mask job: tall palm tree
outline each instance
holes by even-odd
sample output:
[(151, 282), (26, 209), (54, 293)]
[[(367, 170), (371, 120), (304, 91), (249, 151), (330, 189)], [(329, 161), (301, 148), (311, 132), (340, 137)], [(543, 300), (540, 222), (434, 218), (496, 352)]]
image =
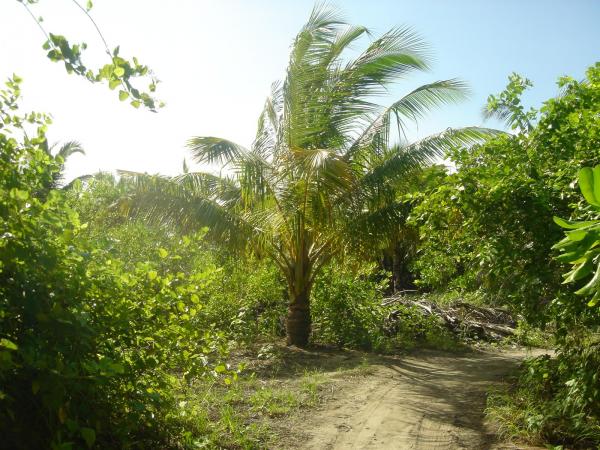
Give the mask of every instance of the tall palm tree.
[(308, 343), (311, 326), (310, 309), (311, 288), (320, 269), (349, 245), (353, 233), (363, 232), (378, 221), (382, 224), (395, 218), (385, 212), (389, 184), (406, 177), (443, 154), (448, 148), (458, 145), (469, 145), (484, 140), (489, 130), (473, 127), (446, 131), (412, 143), (389, 146), (396, 132), (403, 139), (406, 122), (420, 119), (430, 108), (465, 98), (465, 84), (455, 79), (438, 81), (418, 87), (387, 107), (375, 103), (375, 98), (384, 94), (392, 83), (413, 72), (427, 70), (427, 46), (410, 28), (397, 28), (372, 41), (358, 57), (348, 60), (343, 57), (344, 51), (361, 38), (371, 36), (367, 28), (346, 24), (335, 11), (325, 6), (317, 6), (294, 41), (285, 80), (274, 84), (259, 119), (257, 137), (250, 149), (217, 137), (193, 137), (188, 144), (195, 162), (221, 165), (220, 176), (202, 172), (189, 172), (173, 178), (128, 173), (132, 187), (131, 197), (122, 204), (129, 213), (162, 223), (188, 227), (209, 226), (209, 235), (232, 248), (250, 250), (271, 258), (280, 269), (287, 282), (289, 305), (286, 323), (288, 344), (304, 346)]

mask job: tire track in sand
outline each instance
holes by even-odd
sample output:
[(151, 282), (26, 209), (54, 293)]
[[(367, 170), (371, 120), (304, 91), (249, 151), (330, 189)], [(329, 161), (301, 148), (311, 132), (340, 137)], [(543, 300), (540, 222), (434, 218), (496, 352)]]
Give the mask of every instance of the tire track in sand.
[(512, 448), (508, 447), (494, 447), (494, 435), (484, 424), (485, 393), (490, 387), (512, 371), (528, 353), (519, 350), (500, 352), (474, 352), (463, 354), (451, 354), (429, 351), (413, 356), (389, 358), (375, 365), (375, 370), (373, 374), (341, 384), (334, 398), (300, 424), (307, 440), (295, 448), (336, 450), (357, 449), (409, 449), (426, 450)]

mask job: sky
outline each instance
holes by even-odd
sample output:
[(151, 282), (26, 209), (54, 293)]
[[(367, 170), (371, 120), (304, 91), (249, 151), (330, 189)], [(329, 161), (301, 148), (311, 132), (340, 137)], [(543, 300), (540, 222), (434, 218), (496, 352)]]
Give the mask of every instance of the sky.
[[(172, 175), (181, 173), (186, 141), (193, 136), (220, 136), (249, 147), (255, 135), (257, 120), (272, 82), (282, 78), (293, 38), (308, 18), (315, 1), (300, 0), (95, 0), (92, 14), (111, 48), (120, 45), (122, 56), (135, 57), (152, 68), (161, 82), (156, 93), (167, 105), (156, 114), (124, 104), (104, 85), (94, 85), (65, 71), (63, 66), (49, 61), (41, 47), (45, 38), (25, 9), (15, 0), (0, 0), (0, 80), (16, 73), (24, 79), (22, 109), (49, 112), (54, 118), (48, 135), (51, 142), (81, 141), (87, 155), (75, 155), (67, 162), (66, 179), (84, 174), (121, 169)], [(386, 105), (422, 83), (457, 77), (468, 82), (471, 92), (469, 100), (433, 112), (408, 134), (413, 140), (450, 127), (482, 125), (481, 110), (488, 96), (504, 89), (509, 74), (517, 71), (535, 84), (523, 99), (528, 106), (539, 107), (543, 101), (557, 94), (556, 80), (565, 74), (581, 80), (587, 68), (600, 59), (600, 0), (404, 0), (338, 1), (333, 3), (350, 23), (367, 26), (375, 37), (396, 26), (409, 25), (423, 36), (433, 49), (434, 61), (430, 71), (402, 81), (379, 101)], [(40, 0), (31, 10), (44, 17), (43, 26), (52, 33), (65, 35), (72, 41), (85, 41), (89, 47), (83, 58), (90, 66), (103, 64), (102, 44), (92, 25), (71, 0)], [(486, 121), (485, 126), (499, 127), (498, 123)]]

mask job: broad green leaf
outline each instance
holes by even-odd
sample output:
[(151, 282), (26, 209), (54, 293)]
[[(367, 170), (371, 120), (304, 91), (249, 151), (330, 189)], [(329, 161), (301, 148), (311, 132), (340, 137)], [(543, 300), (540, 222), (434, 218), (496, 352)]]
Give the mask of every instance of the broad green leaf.
[(596, 221), (570, 221), (562, 219), (554, 215), (553, 219), (556, 224), (563, 228), (568, 229), (578, 229), (593, 225), (597, 223)]
[(596, 183), (600, 184), (600, 178), (598, 179), (595, 178), (595, 174), (593, 169), (589, 167), (583, 167), (579, 172), (579, 183), (580, 189), (586, 201), (592, 205), (596, 206), (600, 206), (600, 198), (596, 198), (595, 193), (596, 188), (595, 187)]
[(589, 295), (591, 294), (600, 287), (600, 262), (598, 262), (595, 273), (591, 280), (582, 288), (575, 292), (578, 295)]
[(13, 350), (14, 351), (18, 350), (18, 345), (8, 339), (4, 338), (1, 339), (0, 340), (0, 347), (3, 347), (9, 350)]
[(158, 273), (156, 271), (152, 270), (148, 272), (147, 275), (150, 280), (153, 280), (157, 278)]
[(594, 181), (594, 195), (596, 199), (596, 200), (600, 202), (600, 165), (597, 165), (592, 169)]
[(593, 262), (591, 258), (590, 258), (565, 275), (565, 279), (563, 283), (570, 283), (581, 279), (587, 276), (592, 272), (593, 266)]
[(127, 91), (121, 90), (119, 92), (119, 99), (120, 101), (124, 101), (128, 99), (129, 95), (129, 93)]
[(574, 241), (580, 241), (584, 239), (587, 235), (589, 233), (585, 230), (576, 230), (572, 231), (568, 231), (565, 233), (569, 240)]
[(159, 251), (159, 256), (162, 258), (166, 258), (168, 256), (168, 252), (167, 250), (163, 248), (159, 248), (158, 253)]

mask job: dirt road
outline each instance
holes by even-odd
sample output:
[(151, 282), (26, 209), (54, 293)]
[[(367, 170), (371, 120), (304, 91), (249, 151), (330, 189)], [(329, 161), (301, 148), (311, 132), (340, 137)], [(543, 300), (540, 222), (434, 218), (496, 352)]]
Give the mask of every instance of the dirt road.
[(514, 350), (501, 352), (472, 352), (464, 354), (447, 354), (436, 352), (423, 352), (416, 356), (389, 358), (375, 364), (372, 373), (362, 377), (358, 377), (336, 388), (333, 398), (325, 403), (320, 410), (314, 411), (299, 425), (306, 439), (294, 447), (308, 449), (418, 449), (422, 450), (445, 449), (508, 449), (517, 447), (495, 444), (495, 438), (484, 422), (485, 392), (493, 385), (513, 370), (527, 353)]

